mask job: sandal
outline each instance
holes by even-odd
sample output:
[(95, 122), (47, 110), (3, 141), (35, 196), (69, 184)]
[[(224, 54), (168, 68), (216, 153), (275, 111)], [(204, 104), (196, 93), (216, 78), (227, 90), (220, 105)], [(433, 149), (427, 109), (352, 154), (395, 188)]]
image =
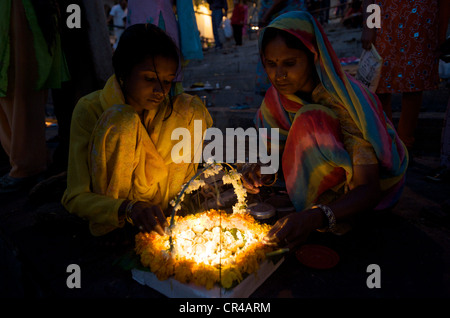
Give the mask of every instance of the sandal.
[(249, 107), (250, 106), (246, 103), (242, 104), (237, 104), (234, 106), (230, 106), (230, 109), (237, 110), (248, 109)]
[(441, 168), (431, 175), (426, 176), (427, 179), (436, 182), (442, 182), (449, 181), (450, 179), (450, 169), (449, 169), (445, 167), (441, 167)]
[(21, 178), (16, 178), (9, 176), (9, 173), (4, 175), (4, 176), (0, 178), (0, 194), (5, 193), (10, 193), (22, 190), (30, 187), (37, 183), (39, 181), (43, 179), (42, 173), (34, 176)]

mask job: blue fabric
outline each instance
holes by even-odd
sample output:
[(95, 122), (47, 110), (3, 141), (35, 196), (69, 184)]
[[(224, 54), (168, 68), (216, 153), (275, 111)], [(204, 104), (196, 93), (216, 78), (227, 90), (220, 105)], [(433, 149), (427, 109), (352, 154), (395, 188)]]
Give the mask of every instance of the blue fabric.
[(220, 40), (219, 33), (219, 28), (220, 28), (223, 17), (223, 14), (222, 9), (217, 9), (219, 10), (213, 10), (212, 13), (212, 21), (213, 31), (215, 42), (215, 47), (218, 48), (222, 48), (222, 44)]
[(185, 60), (199, 59), (199, 60), (203, 59), (203, 52), (197, 25), (192, 1), (178, 0), (177, 3), (178, 23), (179, 27), (181, 51), (183, 56)]

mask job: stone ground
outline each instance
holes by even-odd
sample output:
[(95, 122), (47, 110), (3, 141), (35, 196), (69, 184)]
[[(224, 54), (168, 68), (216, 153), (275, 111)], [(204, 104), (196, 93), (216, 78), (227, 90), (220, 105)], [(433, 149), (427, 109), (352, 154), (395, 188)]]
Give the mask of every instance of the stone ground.
[[(439, 165), (440, 137), (445, 110), (449, 96), (448, 85), (444, 81), (440, 90), (426, 93), (417, 133), (417, 143), (412, 162), (408, 170), (404, 195), (391, 214), (375, 217), (342, 237), (315, 235), (309, 241), (333, 248), (340, 255), (340, 262), (334, 269), (322, 271), (310, 269), (299, 263), (293, 254), (288, 256), (279, 269), (253, 294), (252, 298), (292, 297), (297, 298), (446, 298), (450, 297), (450, 210), (444, 203), (450, 196), (450, 183), (430, 183), (425, 177)], [(0, 297), (65, 298), (161, 298), (161, 294), (132, 280), (128, 270), (131, 263), (127, 256), (133, 243), (129, 241), (118, 247), (108, 247), (103, 240), (91, 237), (84, 222), (64, 211), (59, 202), (61, 187), (54, 192), (31, 198), (26, 191), (0, 198)], [(229, 41), (224, 50), (216, 52), (212, 50), (206, 51), (204, 61), (188, 63), (184, 73), (184, 88), (190, 88), (193, 83), (208, 82), (215, 87), (217, 82), (220, 89), (191, 91), (200, 96), (206, 96), (209, 110), (214, 120), (215, 126), (221, 129), (251, 126), (253, 117), (263, 97), (254, 94), (254, 75), (258, 56), (256, 35), (252, 34), (251, 39), (246, 39), (242, 47), (234, 48)], [(360, 29), (345, 29), (336, 25), (330, 25), (325, 29), (339, 57), (359, 57), (361, 50)], [(66, 269), (69, 264), (79, 264), (82, 270), (82, 289), (68, 289), (66, 285), (67, 274)], [(374, 263), (380, 266), (382, 273), (382, 288), (370, 289), (366, 287), (367, 266)], [(243, 110), (233, 110), (229, 107), (246, 101), (251, 108)], [(399, 96), (394, 97), (394, 118), (399, 119)], [(49, 138), (55, 135), (56, 128), (52, 127), (48, 129)], [(348, 66), (348, 72), (354, 72), (355, 66)], [(8, 167), (3, 162), (2, 171), (7, 171)]]

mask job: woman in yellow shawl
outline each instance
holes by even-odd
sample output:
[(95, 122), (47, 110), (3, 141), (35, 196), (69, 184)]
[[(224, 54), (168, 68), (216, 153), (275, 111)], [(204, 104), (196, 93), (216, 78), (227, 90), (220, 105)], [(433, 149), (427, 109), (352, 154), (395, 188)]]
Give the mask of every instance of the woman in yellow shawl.
[(172, 83), (180, 69), (180, 56), (176, 45), (166, 33), (152, 24), (136, 24), (126, 29), (121, 38), (113, 57), (114, 74), (107, 82), (103, 90), (94, 92), (80, 99), (74, 111), (72, 120), (67, 187), (62, 202), (68, 211), (88, 220), (91, 233), (96, 236), (103, 235), (115, 229), (123, 227), (127, 221), (143, 231), (155, 230), (162, 235), (165, 224), (164, 210), (168, 207), (168, 203), (180, 190), (181, 186), (195, 174), (197, 167), (193, 159), (202, 146), (192, 144), (191, 157), (180, 163), (173, 162), (171, 151), (178, 140), (172, 140), (172, 131), (177, 128), (187, 128), (193, 137), (194, 121), (201, 120), (203, 132), (212, 125), (212, 119), (199, 98), (183, 93), (173, 96)]

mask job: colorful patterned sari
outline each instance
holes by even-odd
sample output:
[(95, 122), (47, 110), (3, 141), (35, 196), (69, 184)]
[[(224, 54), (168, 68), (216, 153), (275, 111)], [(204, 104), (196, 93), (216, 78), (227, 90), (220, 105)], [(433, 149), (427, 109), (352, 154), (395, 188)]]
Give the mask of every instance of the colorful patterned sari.
[[(380, 185), (383, 192), (383, 198), (376, 209), (384, 209), (390, 207), (397, 202), (402, 192), (408, 161), (407, 150), (400, 140), (392, 124), (385, 116), (378, 98), (357, 81), (343, 71), (337, 57), (320, 24), (308, 12), (296, 11), (284, 14), (275, 19), (268, 27), (284, 30), (297, 37), (314, 55), (315, 68), (321, 81), (312, 94), (312, 102), (307, 102), (295, 95), (283, 95), (278, 93), (273, 85), (269, 88), (254, 121), (258, 128), (279, 128), (280, 138), (280, 151), (283, 151), (282, 166), (287, 189), (292, 202), (298, 211), (302, 210), (315, 203), (328, 203), (352, 188), (353, 165), (360, 165), (378, 163), (380, 168)], [(265, 28), (260, 35), (260, 48)]]

